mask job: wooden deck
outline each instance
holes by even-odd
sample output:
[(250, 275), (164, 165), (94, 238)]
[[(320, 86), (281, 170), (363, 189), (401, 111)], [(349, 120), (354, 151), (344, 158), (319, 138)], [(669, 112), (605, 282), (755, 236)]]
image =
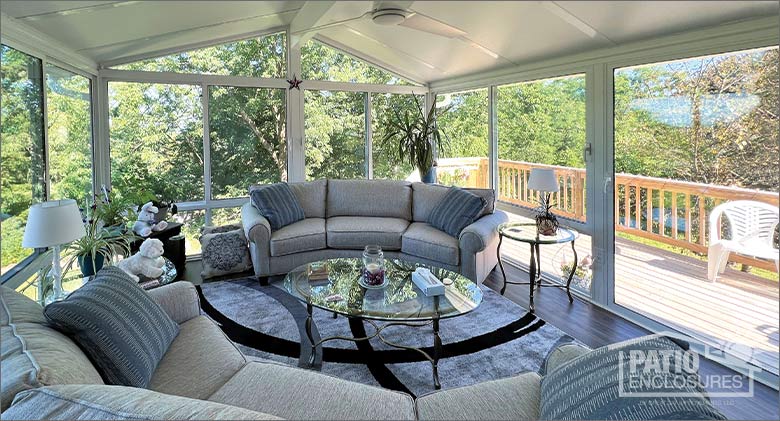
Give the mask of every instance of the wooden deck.
[[(765, 370), (777, 374), (780, 363), (778, 354), (780, 314), (778, 282), (730, 268), (714, 283), (706, 280), (707, 265), (705, 261), (624, 239), (618, 238), (616, 242), (616, 270), (615, 299), (618, 304), (748, 361)], [(546, 275), (560, 279), (561, 252), (570, 250), (570, 245), (564, 247), (551, 245), (541, 247), (541, 266)], [(530, 251), (527, 245), (506, 240), (502, 249), (503, 260), (517, 264), (527, 270)], [(580, 258), (591, 254), (591, 238), (583, 235), (575, 243)], [(512, 216), (512, 220), (523, 218)]]

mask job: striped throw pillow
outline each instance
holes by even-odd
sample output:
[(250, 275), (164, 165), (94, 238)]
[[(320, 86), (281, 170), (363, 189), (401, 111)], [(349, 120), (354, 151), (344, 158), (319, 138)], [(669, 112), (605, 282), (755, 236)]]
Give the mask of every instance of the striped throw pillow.
[(457, 238), (461, 231), (476, 220), (486, 206), (486, 201), (482, 198), (472, 193), (454, 186), (449, 188), (446, 194), (431, 211), (428, 217), (428, 223), (433, 226)]
[[(596, 349), (562, 364), (543, 377), (541, 384), (540, 420), (723, 420), (727, 418), (711, 404), (696, 372), (691, 370), (693, 357), (675, 342), (663, 336), (651, 335)], [(640, 363), (639, 357), (647, 357), (647, 364)]]
[(251, 204), (267, 219), (272, 230), (277, 230), (283, 227), (304, 219), (305, 215), (303, 210), (291, 189), (287, 183), (277, 183), (273, 184), (260, 186), (251, 191)]
[(105, 267), (97, 274), (94, 279), (72, 293), (65, 300), (49, 304), (43, 311), (49, 323), (62, 332), (71, 336), (81, 347), (101, 374), (107, 384), (146, 388), (160, 361), (179, 332), (179, 327), (159, 305), (155, 303), (147, 293), (123, 271), (115, 267)]

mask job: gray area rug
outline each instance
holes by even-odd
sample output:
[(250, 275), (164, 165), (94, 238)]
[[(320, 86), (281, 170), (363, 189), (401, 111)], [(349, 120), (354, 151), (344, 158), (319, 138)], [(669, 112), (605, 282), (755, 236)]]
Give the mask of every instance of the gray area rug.
[[(207, 283), (199, 287), (203, 310), (215, 321), (246, 355), (312, 369), (345, 379), (407, 392), (417, 396), (434, 391), (431, 364), (417, 352), (392, 348), (377, 339), (358, 343), (340, 340), (330, 341), (317, 350), (314, 367), (309, 367), (310, 346), (304, 330), (306, 311), (304, 304), (274, 285), (262, 286), (253, 277), (239, 280)], [(443, 389), (460, 387), (488, 380), (509, 377), (523, 372), (539, 370), (547, 353), (560, 343), (573, 341), (570, 337), (494, 291), (484, 287), (483, 301), (477, 309), (465, 315), (440, 321), (440, 334), (443, 344), (443, 355), (439, 363), (439, 377)], [(314, 308), (315, 338), (337, 336), (358, 337), (374, 331), (370, 325), (340, 316), (334, 319), (331, 313)], [(431, 326), (420, 327), (393, 326), (382, 332), (384, 337), (393, 342), (419, 347), (432, 347), (433, 335)]]

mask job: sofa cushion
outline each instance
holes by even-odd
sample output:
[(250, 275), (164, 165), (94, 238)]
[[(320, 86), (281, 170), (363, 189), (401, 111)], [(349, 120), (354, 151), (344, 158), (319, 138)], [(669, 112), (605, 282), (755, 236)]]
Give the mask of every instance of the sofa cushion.
[(224, 231), (217, 229), (212, 229), (200, 236), (201, 252), (201, 278), (205, 279), (228, 274), (243, 272), (252, 269), (252, 264), (248, 246), (248, 241), (244, 232), (243, 228), (239, 226), (234, 229)]
[(252, 204), (269, 223), (272, 230), (276, 230), (305, 218), (304, 212), (293, 192), (287, 183), (276, 183), (258, 187), (253, 190), (250, 195)]
[(352, 382), (308, 370), (300, 369), (268, 362), (250, 362), (226, 384), (210, 397), (209, 400), (242, 407), (288, 419), (348, 419), (352, 420), (375, 419), (414, 420), (416, 415), (412, 397), (402, 393)]
[(323, 249), (327, 248), (326, 239), (326, 224), (325, 219), (319, 218), (307, 218), (273, 232), (270, 241), (270, 255), (275, 257), (308, 251)]
[(402, 245), (402, 235), (410, 223), (405, 219), (381, 217), (331, 217), (326, 221), (327, 233), (327, 244), (329, 248), (346, 249), (363, 249), (366, 245), (373, 244), (379, 245), (385, 250), (400, 250)]
[(0, 358), (1, 364), (0, 410), (5, 410), (11, 403), (16, 394), (26, 389), (59, 384), (103, 384), (103, 380), (81, 349), (69, 338), (46, 325), (42, 307), (31, 299), (7, 287), (0, 286), (0, 314), (3, 314), (3, 322), (0, 328)]
[(447, 193), (431, 211), (428, 217), (428, 223), (437, 228), (453, 236), (458, 237), (463, 229), (474, 222), (485, 207), (486, 204), (484, 199), (474, 194), (454, 186), (449, 188)]
[(179, 331), (179, 327), (145, 291), (122, 270), (116, 267), (107, 267), (98, 272), (94, 279), (72, 293), (65, 300), (49, 304), (44, 311), (45, 316), (57, 329), (70, 335), (85, 351), (104, 379), (106, 383), (138, 387), (147, 387), (155, 369)]
[[(546, 374), (541, 383), (540, 420), (617, 419), (631, 420), (652, 419), (677, 420), (684, 419), (726, 419), (709, 401), (696, 373), (686, 372), (686, 367), (695, 365), (681, 347), (666, 337), (653, 335), (599, 348), (564, 363)], [(636, 366), (635, 361), (627, 357), (636, 353), (642, 356), (669, 354), (663, 358), (663, 364), (656, 362)], [(632, 395), (632, 390), (644, 394), (641, 398)], [(658, 396), (645, 396), (648, 392)], [(668, 365), (667, 370), (661, 368)]]
[(328, 180), (327, 207), (327, 217), (342, 216), (387, 217), (404, 219), (410, 221), (412, 216), (412, 195), (410, 183), (403, 181), (381, 180)]
[(44, 315), (42, 306), (38, 303), (18, 292), (10, 288), (4, 286), (0, 286), (0, 306), (3, 306), (0, 310), (0, 326), (5, 326), (11, 323), (34, 323), (45, 324), (46, 320)]
[(90, 385), (69, 385), (48, 387), (27, 391), (20, 394), (10, 409), (2, 414), (4, 419), (47, 420), (230, 420), (266, 420), (279, 418), (238, 407), (164, 394), (144, 389), (120, 386)]
[(401, 251), (407, 254), (455, 266), (459, 265), (459, 248), (458, 239), (424, 222), (413, 222), (404, 233), (402, 237), (402, 246)]
[(514, 377), (484, 382), (469, 386), (435, 392), (418, 398), (416, 402), (419, 420), (474, 420), (478, 419), (495, 420), (537, 420), (539, 413), (540, 387), (541, 377), (535, 373), (525, 373)]
[[(418, 222), (428, 222), (428, 216), (432, 210), (446, 194), (449, 187), (437, 184), (428, 184), (417, 182), (412, 184), (413, 194), (413, 221)], [(473, 193), (483, 198), (486, 202), (486, 206), (478, 217), (480, 217), (491, 214), (495, 211), (495, 193), (493, 189), (485, 188), (463, 188), (463, 190)]]
[(243, 355), (224, 334), (218, 326), (205, 316), (199, 316), (180, 325), (180, 332), (161, 361), (150, 382), (149, 389), (164, 393), (199, 399), (205, 399), (230, 379), (247, 362)]

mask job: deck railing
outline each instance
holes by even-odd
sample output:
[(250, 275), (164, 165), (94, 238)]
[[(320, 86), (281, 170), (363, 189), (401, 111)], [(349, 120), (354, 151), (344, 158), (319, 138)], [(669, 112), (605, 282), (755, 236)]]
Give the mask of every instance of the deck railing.
[[(709, 214), (714, 207), (726, 201), (739, 200), (754, 200), (778, 206), (779, 198), (777, 192), (771, 192), (619, 173), (615, 175), (615, 212), (616, 230), (706, 255), (709, 238)], [(586, 218), (586, 169), (504, 160), (499, 160), (497, 193), (499, 201), (530, 208), (538, 207), (538, 193), (528, 188), (528, 179), (532, 168), (553, 168), (559, 178), (560, 192), (553, 195), (556, 213), (566, 218), (584, 222)], [(488, 158), (448, 158), (439, 160), (437, 172), (441, 182), (472, 187), (487, 187), (489, 183)], [(774, 263), (733, 254), (729, 260), (774, 271)]]

